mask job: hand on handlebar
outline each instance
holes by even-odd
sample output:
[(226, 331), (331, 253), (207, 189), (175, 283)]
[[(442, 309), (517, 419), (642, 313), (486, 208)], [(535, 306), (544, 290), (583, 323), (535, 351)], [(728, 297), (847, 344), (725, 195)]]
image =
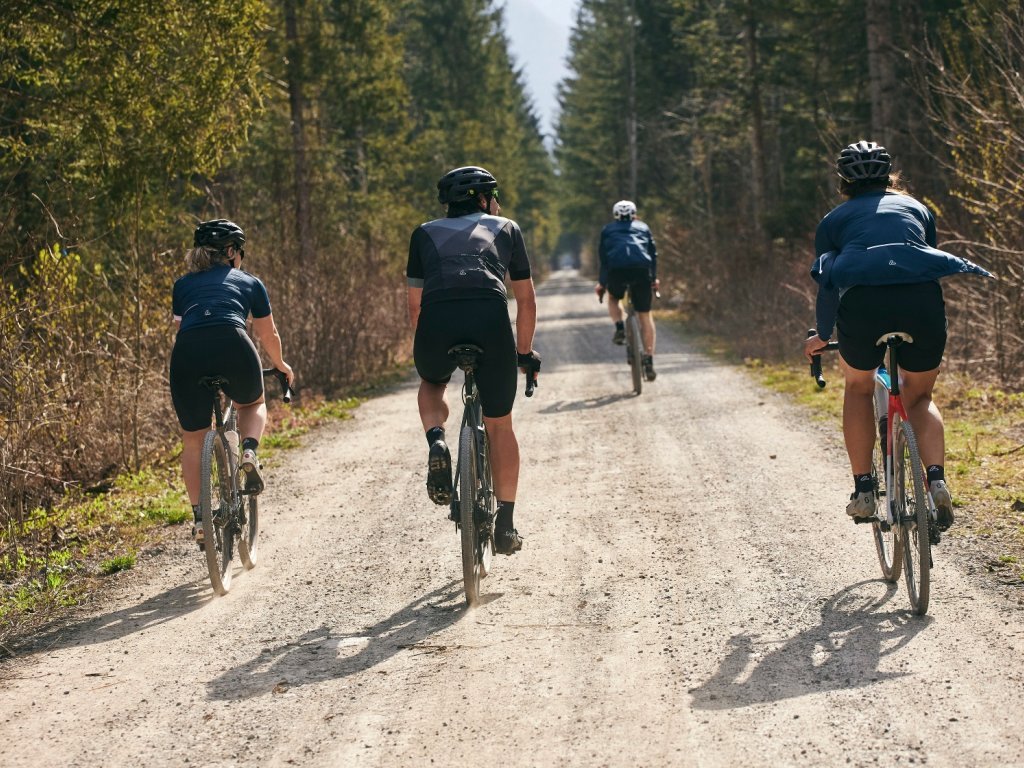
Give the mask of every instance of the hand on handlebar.
[(821, 352), (825, 350), (828, 342), (821, 339), (819, 335), (815, 332), (812, 336), (808, 336), (805, 342), (804, 349), (804, 354), (809, 363), (813, 363), (815, 356), (819, 356)]
[(526, 376), (526, 386), (525, 393), (527, 397), (532, 397), (533, 391), (538, 382), (538, 375), (541, 368), (541, 357), (532, 349), (529, 353), (517, 353), (517, 363), (520, 369)]
[(599, 300), (599, 302), (603, 303), (603, 300), (606, 290), (604, 286), (600, 284), (596, 284), (594, 290)]
[(653, 293), (655, 298), (661, 298), (660, 289), (660, 279), (655, 278), (651, 284)]

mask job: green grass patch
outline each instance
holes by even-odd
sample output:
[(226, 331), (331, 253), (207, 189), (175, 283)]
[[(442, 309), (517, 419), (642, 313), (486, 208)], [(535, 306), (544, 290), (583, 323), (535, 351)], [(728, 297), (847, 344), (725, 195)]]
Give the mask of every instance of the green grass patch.
[(128, 553), (128, 554), (116, 556), (102, 561), (100, 565), (100, 570), (107, 575), (130, 569), (134, 567), (136, 559), (134, 553)]

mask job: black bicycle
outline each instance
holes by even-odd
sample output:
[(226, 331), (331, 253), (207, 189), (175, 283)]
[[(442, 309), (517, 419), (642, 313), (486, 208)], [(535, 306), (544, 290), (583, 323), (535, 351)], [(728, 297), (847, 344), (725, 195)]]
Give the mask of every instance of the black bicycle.
[[(474, 372), (485, 351), (477, 345), (460, 344), (449, 348), (448, 354), (465, 374), (462, 396), (464, 412), (460, 433), (457, 465), (454, 476), (450, 516), (460, 533), (463, 574), (467, 604), (472, 608), (480, 602), (480, 581), (489, 574), (494, 553), (494, 527), (497, 499), (494, 491), (487, 434), (484, 426), (482, 409)], [(532, 397), (536, 384), (536, 371), (528, 371), (525, 396)]]
[[(237, 414), (233, 402), (229, 401), (226, 410), (223, 406), (223, 388), (229, 381), (223, 377), (201, 377), (200, 384), (211, 391), (216, 425), (205, 436), (201, 458), (200, 505), (204, 538), (202, 545), (213, 589), (219, 595), (225, 595), (231, 587), (231, 567), (236, 541), (240, 560), (247, 571), (257, 565), (259, 525), (258, 516), (258, 494), (246, 490), (239, 464), (239, 434), (237, 430)], [(282, 389), (282, 398), (285, 403), (291, 402), (292, 393), (284, 373), (276, 369), (262, 370), (264, 378), (271, 376), (278, 379)]]
[[(896, 331), (882, 335), (875, 344), (888, 347), (889, 366), (881, 365), (875, 373), (874, 410), (878, 439), (873, 449), (871, 473), (876, 502), (875, 515), (853, 519), (859, 523), (871, 523), (883, 578), (892, 584), (898, 581), (901, 565), (912, 609), (916, 615), (925, 615), (929, 604), (932, 561), (931, 545), (939, 542), (940, 536), (935, 505), (925, 482), (924, 466), (920, 457), (916, 436), (907, 416), (900, 392), (898, 360), (898, 349), (904, 343), (914, 342), (909, 334)], [(825, 386), (819, 355), (815, 355), (811, 365), (811, 374), (821, 389)], [(826, 344), (822, 351), (838, 349), (838, 342)], [(808, 339), (817, 332), (810, 330)]]

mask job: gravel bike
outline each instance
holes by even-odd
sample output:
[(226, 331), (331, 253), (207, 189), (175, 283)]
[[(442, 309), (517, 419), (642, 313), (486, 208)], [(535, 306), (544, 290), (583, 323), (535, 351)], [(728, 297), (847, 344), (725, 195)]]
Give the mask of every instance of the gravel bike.
[[(875, 374), (874, 409), (878, 438), (872, 454), (872, 479), (876, 502), (875, 515), (864, 518), (854, 518), (856, 523), (871, 523), (883, 578), (892, 584), (898, 580), (901, 567), (912, 608), (916, 615), (925, 615), (929, 604), (932, 561), (931, 545), (939, 542), (940, 535), (937, 523), (937, 510), (925, 483), (925, 474), (914, 431), (910, 423), (900, 394), (898, 356), (898, 348), (904, 343), (913, 343), (913, 338), (905, 332), (889, 332), (880, 337), (875, 344), (888, 348), (889, 366), (880, 365)], [(825, 386), (819, 355), (815, 355), (811, 365), (811, 374), (821, 389)], [(820, 351), (838, 349), (838, 343), (833, 340)], [(808, 339), (817, 332), (810, 330)]]
[[(632, 304), (630, 293), (627, 288), (620, 304), (625, 314), (624, 323), (626, 358), (631, 370), (631, 376), (634, 394), (639, 396), (642, 392), (644, 377), (643, 363), (644, 349), (642, 332), (638, 316)], [(599, 295), (599, 302), (604, 303), (604, 290)], [(655, 293), (655, 297), (660, 297), (660, 293)]]
[[(449, 517), (454, 521), (460, 533), (463, 576), (467, 604), (474, 608), (480, 601), (480, 581), (489, 574), (494, 553), (494, 525), (497, 509), (489, 453), (489, 446), (474, 372), (485, 351), (478, 346), (470, 344), (458, 344), (447, 351), (465, 375), (462, 393), (464, 413), (460, 431), (458, 457), (453, 483), (453, 493)], [(536, 372), (530, 370), (527, 374), (526, 397), (532, 397), (536, 382)]]
[[(204, 538), (202, 545), (213, 589), (219, 595), (227, 594), (231, 585), (231, 565), (236, 544), (241, 562), (246, 570), (254, 568), (258, 557), (258, 494), (246, 490), (239, 464), (239, 434), (237, 430), (237, 414), (233, 402), (229, 401), (226, 410), (223, 406), (223, 387), (229, 382), (223, 376), (202, 377), (198, 383), (211, 391), (216, 425), (204, 436), (200, 472), (200, 505)], [(278, 379), (282, 389), (282, 398), (285, 403), (291, 402), (292, 393), (284, 373), (273, 368), (262, 371), (264, 377), (272, 376)]]

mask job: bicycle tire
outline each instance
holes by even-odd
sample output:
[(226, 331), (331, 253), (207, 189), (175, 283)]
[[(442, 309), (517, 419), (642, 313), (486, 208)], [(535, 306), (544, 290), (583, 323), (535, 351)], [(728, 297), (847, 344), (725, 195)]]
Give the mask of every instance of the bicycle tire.
[[(880, 512), (884, 516), (889, 500), (887, 493), (891, 491), (885, 485), (885, 447), (877, 441), (872, 454), (872, 479), (876, 495), (876, 519), (872, 524), (873, 535), (876, 551), (884, 580), (889, 583), (897, 582), (901, 573), (903, 554), (901, 543), (897, 535), (898, 525), (890, 525), (877, 517)], [(880, 423), (879, 440), (886, 440), (887, 419), (884, 413)]]
[(258, 564), (258, 543), (259, 531), (258, 508), (258, 495), (248, 495), (243, 502), (246, 518), (239, 536), (238, 548), (241, 561), (246, 570), (250, 570)]
[(902, 542), (904, 577), (913, 612), (917, 615), (924, 615), (927, 611), (930, 595), (931, 548), (929, 537), (928, 522), (930, 517), (924, 481), (924, 474), (914, 432), (910, 424), (904, 421), (896, 414), (894, 420), (894, 482), (900, 519), (899, 536)]
[(470, 607), (475, 607), (479, 601), (479, 573), (476, 552), (476, 526), (474, 520), (474, 512), (478, 483), (476, 457), (476, 438), (475, 429), (467, 424), (461, 429), (459, 448), (459, 472), (460, 484), (459, 493), (461, 550), (465, 593), (467, 602)]
[(493, 528), (496, 512), (496, 496), (493, 490), (493, 478), (489, 456), (489, 443), (485, 432), (483, 436), (483, 449), (480, 455), (480, 495), (486, 517), (486, 524), (477, 525), (477, 547), (479, 571), (479, 578), (484, 578), (491, 572), (491, 565), (494, 553)]
[(231, 561), (233, 553), (233, 536), (223, 523), (228, 522), (232, 494), (227, 455), (222, 440), (216, 431), (212, 430), (205, 436), (201, 462), (201, 477), (200, 500), (205, 546), (205, 556), (212, 587), (218, 595), (225, 595), (231, 587)]
[(633, 388), (634, 393), (639, 396), (642, 392), (643, 374), (642, 361), (643, 349), (642, 336), (636, 315), (631, 311), (626, 320), (627, 342), (627, 354), (631, 369)]

